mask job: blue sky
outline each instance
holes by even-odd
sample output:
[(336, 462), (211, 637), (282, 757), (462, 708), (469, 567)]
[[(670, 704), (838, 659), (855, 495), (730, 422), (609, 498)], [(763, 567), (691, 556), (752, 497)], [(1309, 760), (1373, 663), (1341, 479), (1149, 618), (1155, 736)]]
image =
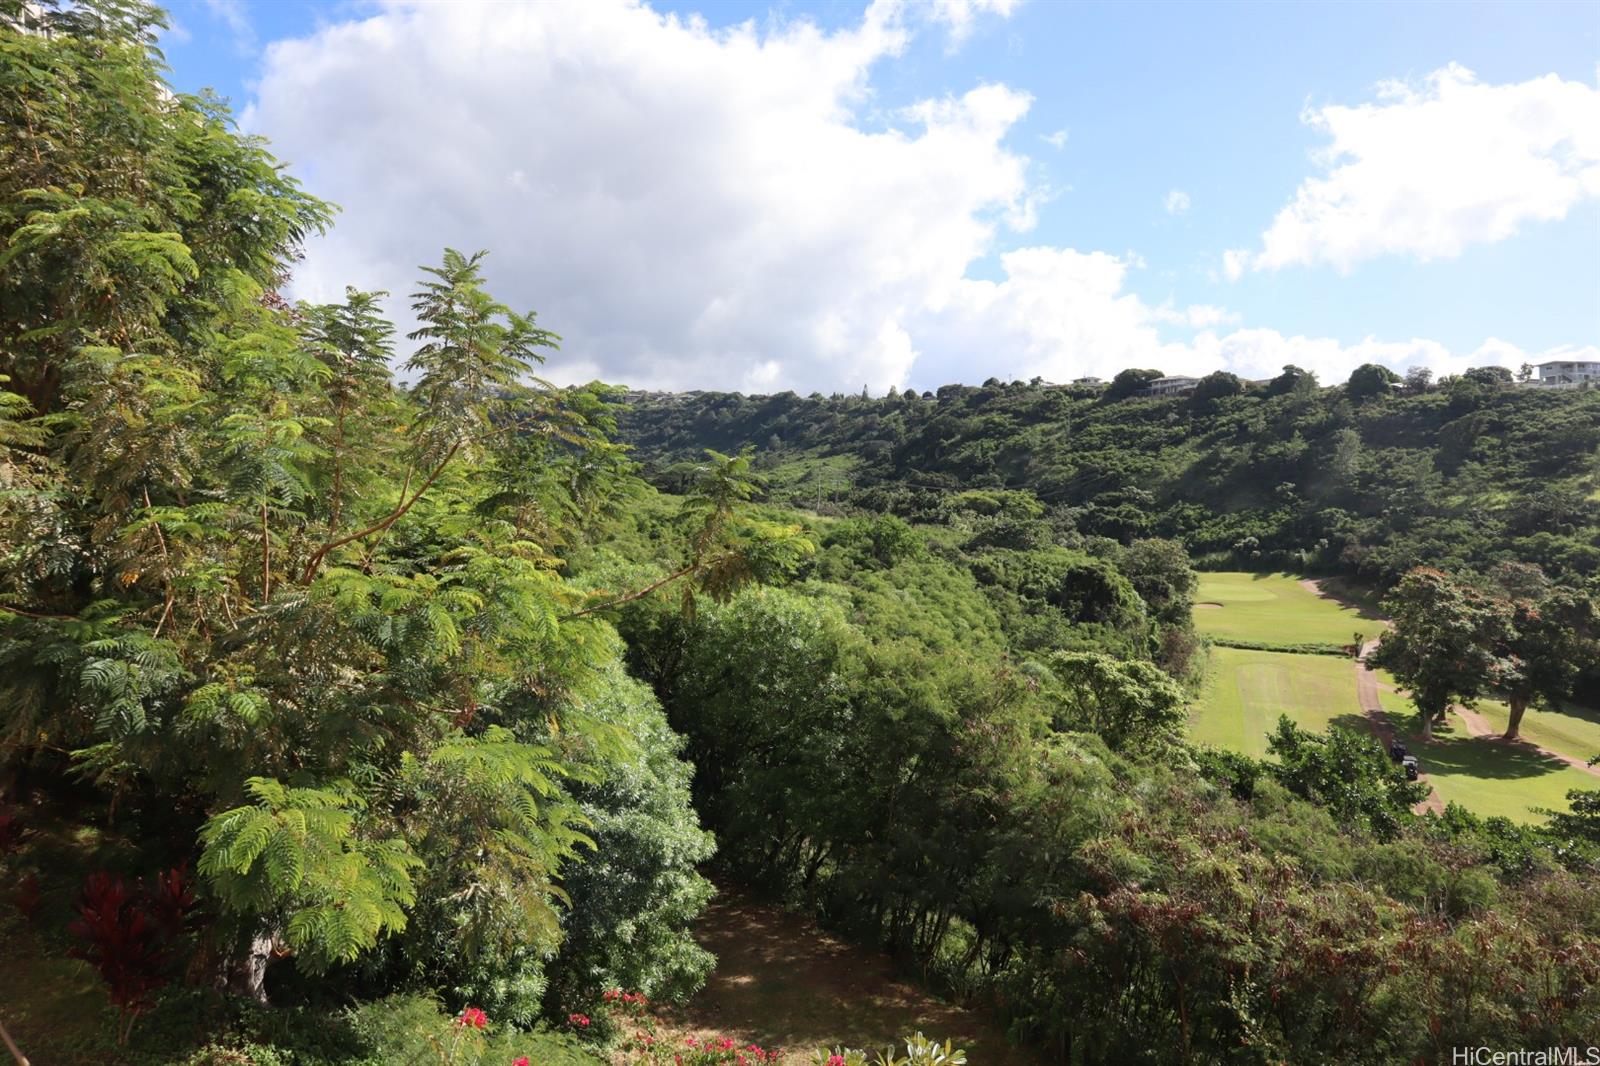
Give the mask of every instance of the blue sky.
[[(1360, 251), (1347, 264), (1310, 251), (1288, 264), (1227, 272), (1223, 257), (1230, 248), (1257, 256), (1276, 215), (1307, 181), (1328, 174), (1315, 154), (1331, 142), (1328, 130), (1306, 118), (1325, 107), (1379, 107), (1384, 81), (1405, 80), (1425, 96), (1428, 76), (1454, 64), (1474, 72), (1478, 86), (1507, 90), (1550, 75), (1573, 85), (1567, 97), (1588, 108), (1600, 63), (1600, 9), (1591, 4), (1020, 4), (964, 14), (964, 27), (935, 17), (934, 8), (912, 4), (904, 42), (864, 62), (858, 89), (846, 97), (847, 126), (874, 133), (908, 129), (906, 110), (921, 101), (959, 99), (978, 86), (1002, 86), (1027, 106), (992, 139), (995, 158), (1016, 161), (1033, 225), (1019, 228), (996, 220), (1017, 209), (1016, 184), (954, 207), (991, 228), (964, 259), (961, 281), (1005, 284), (1004, 255), (1041, 247), (1105, 254), (1123, 265), (1114, 298), (1135, 297), (1145, 309), (1206, 307), (1226, 311), (1222, 334), (1235, 327), (1359, 346), (1367, 338), (1398, 345), (1421, 339), (1462, 359), (1493, 339), (1536, 354), (1600, 343), (1600, 195), (1576, 194), (1556, 207), (1529, 204), (1509, 234), (1470, 236), (1473, 214), (1504, 202), (1504, 188), (1476, 194), (1421, 185), (1414, 202), (1463, 201), (1442, 224), (1467, 226), (1461, 246)], [(341, 66), (344, 78), (362, 78), (360, 52), (332, 34), (340, 24), (397, 13), (363, 4), (189, 0), (172, 5), (177, 28), (163, 42), (174, 82), (183, 91), (209, 86), (232, 99), (249, 124), (284, 150), (315, 193), (325, 177), (349, 215), (366, 187), (329, 160), (332, 146), (364, 135), (358, 115), (334, 132), (315, 131), (314, 102), (284, 87), (307, 72)], [(609, 339), (635, 348), (616, 360), (573, 335), (571, 315), (557, 325), (578, 353), (574, 369), (671, 385), (859, 387), (984, 377), (988, 362), (1016, 373), (1106, 369), (1061, 336), (1078, 335), (1073, 322), (1044, 338), (965, 320), (952, 333), (1005, 336), (1017, 355), (937, 353), (933, 323), (907, 310), (902, 288), (882, 329), (879, 307), (857, 309), (873, 340), (843, 343), (839, 357), (805, 371), (803, 345), (783, 358), (729, 363), (740, 344), (762, 345), (749, 331), (716, 338), (706, 371), (687, 325), (652, 341), (651, 325), (663, 325), (672, 307)], [(653, 11), (703, 18), (712, 32), (754, 20), (757, 41), (805, 22), (843, 38), (868, 20), (863, 3), (654, 3)], [(1201, 315), (1184, 322), (1145, 318), (1161, 344), (1188, 344)], [(684, 292), (682, 318), (703, 324), (715, 290)], [(452, 97), (450, 57), (428, 56), (432, 92)], [(678, 90), (670, 70), (640, 91), (654, 102)], [(529, 31), (528, 42), (560, 40), (559, 17)], [(374, 54), (371, 78), (390, 77), (399, 53)], [(564, 289), (558, 306), (579, 310), (597, 297)], [(544, 157), (506, 164), (537, 183)], [(291, 55), (270, 45), (289, 38), (318, 42)], [(856, 374), (849, 344), (895, 354), (864, 357)], [(1325, 377), (1354, 356), (1324, 350)], [(903, 330), (913, 357), (899, 341), (879, 343), (884, 330)], [(1103, 346), (1138, 353), (1138, 344), (1111, 338)], [(506, 74), (505, 96), (527, 90)], [(514, 296), (544, 306), (538, 291)], [(354, 253), (336, 259), (346, 266), (364, 261)]]

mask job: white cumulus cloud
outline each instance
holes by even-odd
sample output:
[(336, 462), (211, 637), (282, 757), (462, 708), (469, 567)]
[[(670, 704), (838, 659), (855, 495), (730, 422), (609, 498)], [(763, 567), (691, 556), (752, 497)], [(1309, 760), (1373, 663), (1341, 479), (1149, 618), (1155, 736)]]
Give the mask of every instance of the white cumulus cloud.
[(1463, 66), (1451, 65), (1434, 72), (1417, 85), (1392, 80), (1378, 86), (1378, 100), (1355, 106), (1332, 105), (1308, 110), (1303, 118), (1329, 138), (1316, 157), (1325, 172), (1305, 180), (1262, 237), (1262, 248), (1248, 259), (1256, 270), (1322, 262), (1346, 272), (1362, 260), (1398, 254), (1423, 260), (1456, 258), (1470, 245), (1502, 241), (1533, 223), (1562, 219), (1579, 201), (1600, 196), (1600, 88), (1550, 75), (1518, 83), (1484, 84)]
[[(616, 0), (533, 5), (403, 4), (270, 46), (247, 126), (266, 133), (312, 189), (344, 207), (333, 233), (309, 247), (295, 291), (316, 298), (336, 295), (347, 282), (405, 293), (419, 263), (435, 262), (443, 245), (492, 249), (486, 269), (497, 294), (521, 306), (533, 306), (567, 341), (553, 369), (600, 366), (610, 379), (655, 386), (717, 383), (731, 387), (886, 386), (904, 381), (916, 353), (904, 320), (954, 286), (1000, 226), (1028, 226), (1034, 202), (1024, 159), (1001, 142), (1030, 105), (1026, 95), (993, 83), (908, 108), (886, 129), (865, 130), (855, 120), (873, 63), (902, 49), (909, 31), (900, 5), (873, 5), (855, 27), (829, 34), (807, 21), (720, 30)], [(941, 15), (960, 24), (960, 5), (944, 5)]]
[(932, 19), (947, 26), (952, 44), (959, 44), (970, 36), (980, 15), (987, 14), (1009, 17), (1020, 4), (1020, 0), (932, 0), (927, 9)]
[[(1353, 367), (1373, 361), (1398, 370), (1422, 365), (1441, 375), (1489, 364), (1513, 367), (1547, 358), (1600, 358), (1594, 348), (1531, 353), (1492, 337), (1472, 351), (1454, 352), (1434, 340), (1416, 339), (1394, 342), (1369, 337), (1350, 345), (1331, 338), (1290, 337), (1270, 328), (1239, 328), (1220, 334), (1218, 327), (1237, 325), (1239, 316), (1214, 306), (1151, 306), (1127, 290), (1127, 278), (1136, 265), (1125, 257), (1048, 247), (1023, 248), (1000, 257), (1006, 277), (1000, 281), (965, 279), (919, 336), (920, 372), (931, 381), (971, 380), (992, 375), (1005, 379), (1041, 377), (1058, 382), (1088, 375), (1108, 378), (1126, 367), (1151, 367), (1172, 374), (1202, 375), (1223, 368), (1249, 380), (1273, 377), (1291, 363), (1316, 373), (1327, 385), (1343, 381)], [(1161, 326), (1177, 326), (1199, 331), (1184, 339), (1165, 339)]]
[[(1028, 94), (995, 82), (890, 110), (874, 99), (872, 73), (920, 32), (969, 32), (972, 19), (1005, 15), (1010, 3), (920, 4), (876, 0), (853, 25), (827, 32), (809, 21), (773, 19), (722, 29), (623, 0), (510, 5), (399, 2), (267, 47), (255, 101), (242, 122), (266, 136), (311, 189), (344, 207), (333, 233), (312, 243), (293, 284), (297, 297), (337, 299), (346, 284), (388, 289), (400, 324), (419, 264), (436, 262), (444, 245), (492, 251), (485, 270), (494, 293), (565, 337), (547, 372), (559, 382), (599, 378), (641, 387), (824, 391), (988, 378), (1104, 376), (1131, 365), (1198, 374), (1221, 367), (1260, 377), (1293, 360), (1334, 380), (1370, 356), (1449, 369), (1472, 360), (1425, 341), (1347, 345), (1247, 328), (1226, 308), (1145, 302), (1129, 283), (1144, 266), (1138, 255), (1037, 245), (1003, 253), (996, 281), (973, 276), (1005, 238), (1028, 230), (1051, 193), (1008, 139), (1031, 107)], [(1509, 345), (1492, 358), (1513, 366), (1524, 357)]]

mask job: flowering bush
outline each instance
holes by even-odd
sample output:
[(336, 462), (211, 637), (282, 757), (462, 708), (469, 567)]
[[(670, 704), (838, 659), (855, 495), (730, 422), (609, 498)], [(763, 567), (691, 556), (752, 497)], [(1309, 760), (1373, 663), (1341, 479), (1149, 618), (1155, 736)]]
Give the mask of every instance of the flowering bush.
[[(602, 1007), (607, 1020), (620, 1036), (619, 1046), (626, 1062), (635, 1066), (759, 1066), (780, 1061), (782, 1049), (768, 1050), (752, 1043), (742, 1044), (726, 1035), (704, 1039), (690, 1035), (679, 1040), (663, 1038), (649, 1009), (649, 999), (641, 993), (612, 989), (604, 993)], [(587, 1029), (591, 1020), (585, 1015), (573, 1015), (568, 1021), (580, 1031)]]
[(362, 1004), (350, 1013), (351, 1037), (369, 1051), (361, 1062), (394, 1066), (609, 1066), (607, 1059), (569, 1032), (529, 1031), (514, 1026), (494, 1012), (476, 1004), (446, 1012), (436, 1000), (424, 995), (400, 994)]

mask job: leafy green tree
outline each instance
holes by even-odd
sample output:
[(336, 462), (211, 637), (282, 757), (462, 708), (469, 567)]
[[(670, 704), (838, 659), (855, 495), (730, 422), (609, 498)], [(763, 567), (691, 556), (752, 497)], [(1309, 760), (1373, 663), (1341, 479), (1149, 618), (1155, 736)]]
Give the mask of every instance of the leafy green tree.
[(0, 258), (0, 319), (7, 323), (6, 360), (15, 388), (41, 416), (60, 411), (67, 364), (86, 345), (175, 357), (182, 340), (205, 335), (219, 310), (237, 309), (274, 287), (287, 254), (331, 219), (329, 206), (301, 192), (256, 139), (234, 135), (226, 110), (213, 96), (173, 96), (163, 83), (154, 39), (167, 24), (165, 14), (144, 2), (91, 2), (79, 4), (8, 4), (0, 14), (0, 124), (7, 132), (7, 151), (0, 169), (0, 232), (7, 240)]
[(246, 786), (255, 803), (217, 813), (200, 836), (204, 846), (198, 872), (209, 879), (225, 909), (250, 916), (268, 915), (283, 923), (271, 938), (280, 936), (302, 967), (315, 974), (338, 962), (351, 962), (376, 944), (380, 934), (405, 927), (405, 907), (416, 901), (411, 874), (419, 864), (402, 837), (363, 839), (353, 812), (363, 803), (346, 782), (327, 788), (289, 787), (275, 780), (254, 777)]
[(920, 535), (902, 519), (892, 514), (843, 521), (828, 534), (827, 543), (845, 544), (859, 549), (864, 560), (878, 566), (892, 567), (905, 560), (919, 557), (926, 552), (925, 545)]
[(1191, 402), (1198, 407), (1213, 405), (1216, 401), (1241, 394), (1244, 387), (1237, 375), (1219, 370), (1205, 376), (1200, 379), (1191, 395)]
[(344, 303), (299, 306), (304, 340), (318, 360), (328, 368), (322, 388), (327, 401), (329, 426), (317, 436), (327, 455), (327, 520), (330, 533), (342, 528), (346, 500), (353, 494), (361, 494), (381, 472), (358, 465), (368, 456), (364, 447), (382, 439), (376, 430), (393, 405), (391, 365), (394, 327), (380, 315), (379, 301), (388, 294), (347, 288)]
[(1121, 662), (1100, 653), (1058, 653), (1050, 659), (1051, 669), (1060, 682), (1063, 694), (1063, 709), (1059, 719), (1063, 727), (1098, 733), (1113, 750), (1135, 749), (1160, 750), (1173, 747), (1180, 741), (1188, 701), (1181, 687), (1157, 667), (1140, 661)]
[(1492, 387), (1507, 387), (1513, 384), (1514, 379), (1511, 370), (1502, 366), (1494, 365), (1468, 369), (1462, 376), (1465, 379), (1481, 385)]
[(1410, 571), (1385, 603), (1393, 625), (1380, 643), (1374, 663), (1392, 671), (1399, 682), (1410, 690), (1421, 717), (1423, 736), (1428, 740), (1453, 703), (1470, 703), (1490, 685), (1498, 667), (1493, 648), (1506, 632), (1505, 603), (1483, 594), (1466, 583), (1437, 570), (1421, 568)]
[[(519, 314), (492, 298), (482, 285), (482, 251), (470, 256), (446, 248), (441, 266), (423, 268), (431, 277), (413, 297), (413, 310), (421, 324), (409, 337), (422, 342), (405, 365), (419, 376), (411, 390), (420, 411), (410, 427), (408, 464), (398, 503), (385, 515), (358, 530), (329, 539), (310, 553), (301, 580), (310, 582), (330, 552), (383, 533), (408, 513), (458, 456), (471, 463), (504, 436), (519, 429), (547, 410), (523, 380), (542, 359), (541, 349), (555, 348), (558, 336), (537, 326), (534, 312)], [(534, 408), (532, 416), (518, 401)]]
[(1359, 826), (1388, 839), (1396, 836), (1415, 805), (1427, 797), (1429, 786), (1407, 780), (1369, 733), (1335, 727), (1320, 736), (1295, 726), (1287, 716), (1280, 716), (1275, 732), (1268, 737), (1268, 749), (1277, 759), (1270, 772), (1294, 793), (1328, 808), (1341, 824)]
[(1600, 658), (1600, 621), (1592, 599), (1573, 590), (1556, 587), (1536, 599), (1517, 598), (1509, 605), (1509, 616), (1496, 652), (1495, 672), (1489, 685), (1506, 699), (1510, 711), (1505, 739), (1517, 739), (1523, 717), (1530, 705), (1538, 701), (1553, 706), (1570, 697), (1582, 664)]
[(1182, 544), (1174, 540), (1151, 538), (1135, 541), (1119, 554), (1118, 567), (1142, 598), (1154, 617), (1167, 625), (1180, 625), (1188, 623), (1199, 579)]
[(1103, 399), (1109, 402), (1124, 399), (1142, 390), (1152, 381), (1163, 376), (1161, 370), (1128, 368), (1117, 373), (1102, 394)]
[(1356, 368), (1351, 374), (1346, 384), (1346, 394), (1352, 400), (1358, 403), (1377, 397), (1388, 395), (1392, 391), (1391, 386), (1399, 380), (1398, 376), (1387, 368), (1377, 364), (1367, 363)]
[(1307, 394), (1317, 391), (1317, 382), (1315, 374), (1291, 364), (1283, 367), (1282, 372), (1268, 383), (1267, 391), (1269, 395)]
[(694, 768), (680, 757), (685, 741), (673, 733), (651, 691), (618, 668), (608, 671), (603, 689), (585, 710), (633, 736), (637, 743), (627, 759), (592, 760), (599, 780), (574, 784), (572, 790), (595, 844), (594, 854), (570, 869), (561, 882), (572, 903), (561, 919), (563, 935), (560, 950), (550, 966), (550, 998), (555, 1016), (590, 1007), (607, 989), (629, 989), (659, 1000), (679, 1000), (698, 990), (716, 960), (690, 936), (689, 926), (710, 900), (714, 888), (697, 870), (714, 854), (714, 838), (700, 826), (689, 795)]
[(800, 562), (814, 552), (815, 546), (798, 524), (777, 522), (755, 515), (745, 506), (760, 488), (752, 469), (753, 450), (749, 449), (734, 457), (707, 449), (708, 461), (699, 467), (692, 493), (684, 500), (680, 520), (688, 527), (686, 560), (680, 567), (640, 588), (584, 607), (569, 617), (578, 618), (629, 604), (681, 579), (694, 577), (683, 593), (685, 608), (693, 612), (696, 590), (721, 603), (751, 583), (774, 580), (789, 575)]

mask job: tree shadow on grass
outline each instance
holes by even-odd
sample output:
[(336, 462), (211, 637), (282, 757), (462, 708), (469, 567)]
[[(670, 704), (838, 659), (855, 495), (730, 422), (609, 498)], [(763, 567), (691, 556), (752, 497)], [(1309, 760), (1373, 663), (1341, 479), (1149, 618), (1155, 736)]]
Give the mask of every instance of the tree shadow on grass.
[(1532, 745), (1501, 741), (1498, 737), (1471, 737), (1458, 724), (1435, 729), (1433, 743), (1424, 742), (1411, 728), (1402, 728), (1401, 734), (1411, 751), (1416, 754), (1424, 772), (1459, 775), (1494, 780), (1524, 779), (1567, 770), (1569, 764), (1541, 752)]
[[(1498, 737), (1472, 737), (1457, 723), (1436, 727), (1432, 743), (1422, 740), (1414, 714), (1398, 717), (1390, 714), (1390, 719), (1397, 737), (1417, 759), (1424, 774), (1451, 774), (1493, 780), (1517, 780), (1560, 772), (1569, 768), (1566, 762), (1541, 753), (1532, 745), (1501, 741)], [(1370, 733), (1371, 728), (1365, 716), (1349, 713), (1331, 719), (1330, 725)]]
[(1344, 578), (1336, 577), (1315, 578), (1322, 596), (1353, 612), (1359, 619), (1388, 623), (1389, 619), (1382, 611), (1380, 603), (1368, 591), (1353, 584)]
[(1369, 719), (1364, 715), (1351, 712), (1336, 716), (1329, 721), (1329, 726), (1341, 728), (1352, 731), (1372, 737), (1374, 743), (1378, 743), (1378, 739), (1372, 728)]

